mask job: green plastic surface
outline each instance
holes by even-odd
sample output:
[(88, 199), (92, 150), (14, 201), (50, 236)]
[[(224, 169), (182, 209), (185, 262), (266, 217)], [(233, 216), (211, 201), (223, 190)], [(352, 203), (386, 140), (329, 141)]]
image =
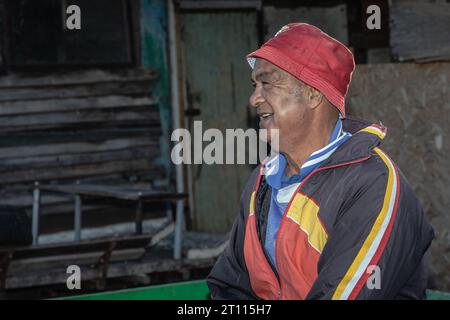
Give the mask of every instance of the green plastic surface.
[(67, 297), (61, 299), (68, 300), (208, 300), (210, 295), (209, 290), (204, 280), (194, 281), (166, 284), (167, 285), (159, 285), (129, 289), (91, 294)]
[[(104, 292), (99, 293), (65, 297), (60, 299), (67, 300), (210, 300), (210, 294), (205, 280), (200, 280), (198, 281), (193, 281), (143, 287), (138, 288)], [(427, 300), (450, 300), (450, 293), (448, 293), (437, 291), (427, 290)]]

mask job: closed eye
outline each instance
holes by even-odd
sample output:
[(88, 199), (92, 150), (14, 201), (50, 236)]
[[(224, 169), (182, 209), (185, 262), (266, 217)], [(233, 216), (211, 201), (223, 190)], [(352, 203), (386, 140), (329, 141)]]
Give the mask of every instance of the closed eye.
[[(264, 86), (271, 85), (269, 82), (265, 81), (261, 81), (260, 83)], [(253, 81), (252, 82), (252, 86), (255, 88), (257, 85), (257, 83)]]
[(263, 86), (263, 87), (267, 89), (267, 88), (271, 88), (272, 86), (273, 85), (269, 82), (263, 81), (261, 82)]

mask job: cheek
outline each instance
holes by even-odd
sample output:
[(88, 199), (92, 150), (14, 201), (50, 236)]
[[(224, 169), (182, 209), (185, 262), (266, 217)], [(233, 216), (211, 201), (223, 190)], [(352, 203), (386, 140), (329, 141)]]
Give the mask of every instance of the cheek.
[(275, 119), (278, 126), (282, 130), (290, 130), (296, 127), (301, 123), (304, 118), (304, 109), (298, 101), (294, 101), (291, 99), (284, 99), (280, 101), (279, 106), (276, 111), (276, 115)]

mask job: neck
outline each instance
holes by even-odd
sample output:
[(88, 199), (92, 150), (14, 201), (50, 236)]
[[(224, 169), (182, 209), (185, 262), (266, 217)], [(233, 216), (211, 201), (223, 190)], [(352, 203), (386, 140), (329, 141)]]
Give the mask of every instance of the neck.
[(306, 136), (295, 144), (294, 148), (283, 153), (287, 160), (287, 164), (285, 174), (289, 177), (295, 174), (299, 174), (301, 166), (305, 163), (312, 153), (326, 146), (328, 143), (335, 126), (336, 122), (328, 121), (329, 125), (325, 126), (323, 124), (319, 125), (312, 125), (308, 128)]

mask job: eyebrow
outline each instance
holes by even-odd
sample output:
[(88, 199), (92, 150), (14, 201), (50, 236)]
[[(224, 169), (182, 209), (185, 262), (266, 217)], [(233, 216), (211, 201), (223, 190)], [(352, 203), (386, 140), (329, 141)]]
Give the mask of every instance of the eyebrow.
[[(255, 77), (256, 80), (258, 80), (264, 77), (268, 76), (272, 76), (276, 71), (277, 70), (274, 70), (270, 71), (264, 71), (260, 73), (258, 73)], [(254, 82), (253, 77), (251, 77), (251, 81)]]

